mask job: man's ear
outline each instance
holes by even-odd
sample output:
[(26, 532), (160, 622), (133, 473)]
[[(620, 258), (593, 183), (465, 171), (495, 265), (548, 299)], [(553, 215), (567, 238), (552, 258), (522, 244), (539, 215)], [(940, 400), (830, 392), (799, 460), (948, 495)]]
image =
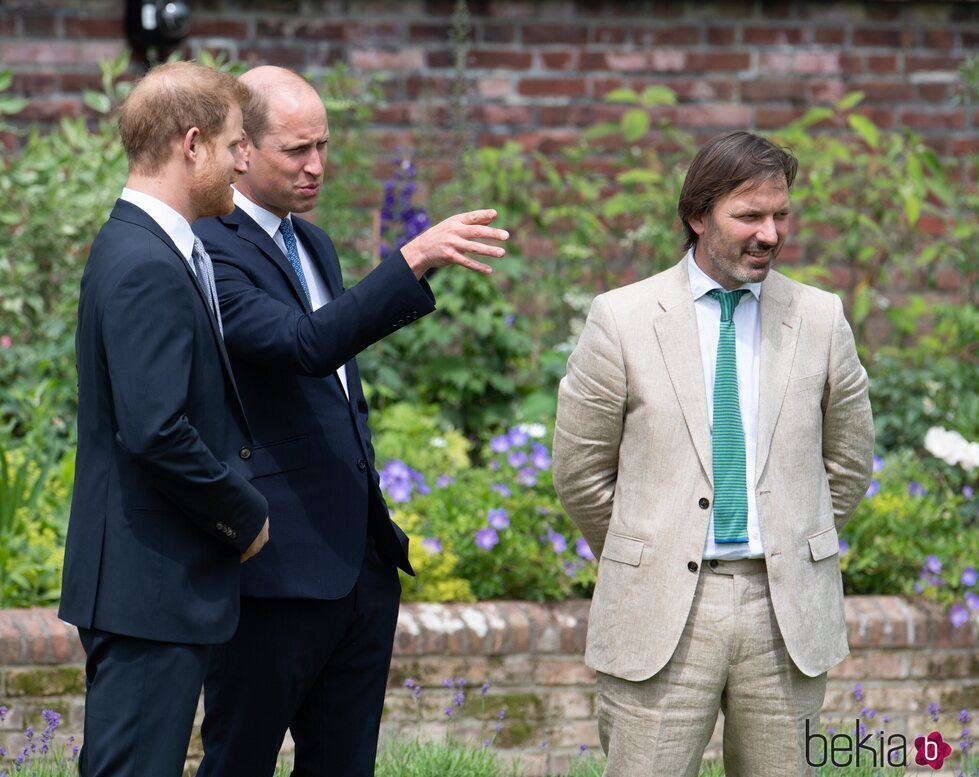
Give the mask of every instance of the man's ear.
[(190, 128), (185, 134), (182, 140), (182, 153), (184, 157), (189, 160), (196, 161), (197, 155), (200, 149), (201, 143), (200, 129), (195, 126)]
[(698, 236), (702, 235), (706, 227), (706, 215), (697, 215), (699, 216), (689, 218), (687, 222), (690, 227)]

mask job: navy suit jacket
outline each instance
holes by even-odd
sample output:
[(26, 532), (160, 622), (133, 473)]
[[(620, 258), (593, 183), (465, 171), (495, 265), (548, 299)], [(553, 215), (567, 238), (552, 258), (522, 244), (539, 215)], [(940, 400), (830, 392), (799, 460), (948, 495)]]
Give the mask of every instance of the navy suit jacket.
[[(350, 290), (344, 290), (336, 251), (327, 233), (301, 219), (293, 218), (294, 230), (315, 263), (333, 299), (314, 313), (287, 258), (267, 233), (240, 208), (229, 216), (203, 220), (194, 225), (213, 260), (226, 342), (245, 409), (256, 440), (249, 462), (254, 484), (269, 500), (271, 528), (269, 545), (243, 571), (243, 596), (336, 599), (348, 594), (358, 578), (369, 530), (382, 557), (410, 573), (406, 536), (391, 520), (379, 486), (367, 417), (367, 407), (354, 357), (364, 348), (434, 309), (434, 298), (426, 282), (419, 283), (401, 256), (389, 257)], [(335, 371), (345, 363), (349, 402)]]
[(78, 626), (159, 641), (205, 644), (227, 641), (238, 625), (240, 556), (259, 533), (268, 513), (266, 500), (249, 482), (238, 453), (251, 440), (216, 322), (187, 263), (163, 230), (139, 207), (119, 200), (92, 246), (81, 283), (76, 342), (79, 398), (76, 473), (66, 545), (60, 617)]

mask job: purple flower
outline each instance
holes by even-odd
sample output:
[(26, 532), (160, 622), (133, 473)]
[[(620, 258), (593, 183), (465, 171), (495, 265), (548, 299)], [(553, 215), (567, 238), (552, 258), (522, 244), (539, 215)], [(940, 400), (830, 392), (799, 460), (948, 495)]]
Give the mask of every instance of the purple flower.
[(509, 429), (508, 436), (511, 446), (516, 447), (525, 445), (529, 439), (528, 433), (519, 427)]
[(491, 740), (489, 739), (483, 739), (482, 741), (482, 745), (484, 748), (488, 748), (491, 744)]
[(515, 316), (512, 314), (508, 314), (505, 318), (504, 322), (507, 327), (512, 327), (515, 321)]
[(405, 687), (410, 689), (415, 687), (416, 683), (414, 679), (412, 678), (407, 678), (404, 682)]
[(510, 523), (507, 511), (503, 508), (492, 508), (488, 510), (487, 518), (487, 522), (493, 529), (500, 530), (508, 528)]
[(919, 483), (915, 481), (911, 481), (908, 486), (908, 491), (909, 495), (914, 497), (921, 496), (927, 493), (926, 489)]
[(563, 553), (567, 548), (567, 543), (565, 537), (561, 534), (549, 528), (547, 534), (547, 538), (556, 553)]
[(952, 605), (949, 614), (949, 620), (956, 629), (966, 624), (970, 619), (969, 611), (963, 605), (956, 603)]
[(453, 708), (454, 707), (450, 706), (445, 708), (444, 713), (447, 717), (451, 718), (451, 717), (453, 713)]
[(464, 704), (465, 696), (464, 692), (460, 690), (455, 694), (454, 699), (454, 703), (456, 707), (460, 707)]
[(503, 720), (505, 719), (505, 711), (504, 709), (500, 709), (497, 714), (498, 719), (502, 721)]
[(409, 501), (414, 487), (418, 487), (420, 493), (427, 493), (428, 489), (421, 474), (411, 469), (405, 462), (398, 460), (392, 460), (386, 464), (380, 473), (380, 486), (392, 502), (401, 503)]
[(439, 476), (436, 480), (436, 486), (439, 488), (444, 488), (451, 484), (455, 482), (455, 480), (452, 476), (445, 474)]
[(839, 553), (841, 557), (846, 555), (849, 549), (849, 545), (846, 540), (840, 539), (839, 542)]
[(475, 544), (483, 550), (490, 550), (498, 544), (499, 538), (496, 531), (492, 528), (485, 528), (477, 531), (476, 534)]
[(500, 462), (496, 459), (490, 460), (490, 469), (494, 471), (499, 471), (500, 467)]
[(979, 579), (979, 573), (975, 568), (970, 566), (963, 570), (961, 577), (961, 581), (964, 586), (970, 587), (974, 586)]
[(482, 687), (481, 688), (481, 697), (485, 697), (490, 687), (488, 683), (483, 683)]
[(506, 485), (502, 484), (492, 484), (491, 489), (505, 498), (509, 498), (512, 494), (512, 491)]
[(576, 542), (575, 552), (578, 556), (586, 560), (594, 560), (595, 558), (587, 542), (583, 537), (579, 537)]
[(879, 472), (883, 470), (884, 466), (884, 459), (875, 455), (873, 457), (873, 472)]
[(875, 496), (879, 493), (880, 487), (879, 482), (875, 479), (873, 479), (870, 484), (865, 495), (866, 498), (871, 498)]
[(0, 722), (4, 721), (8, 712), (8, 707), (4, 705), (0, 705)]
[(969, 610), (974, 611), (979, 610), (979, 595), (978, 593), (970, 591), (965, 594), (965, 603)]
[(531, 445), (530, 464), (540, 470), (548, 470), (551, 464), (551, 458), (547, 447), (541, 443), (536, 442)]
[(930, 717), (933, 722), (937, 722), (940, 716), (940, 711), (938, 703), (933, 702), (928, 705), (927, 711)]
[(970, 722), (971, 718), (970, 717), (967, 709), (962, 709), (958, 716), (958, 722), (964, 725)]
[(520, 484), (529, 487), (533, 487), (537, 485), (537, 471), (532, 467), (526, 467), (520, 469), (517, 475), (517, 479)]
[(519, 450), (512, 450), (508, 455), (507, 460), (510, 466), (514, 468), (518, 468), (523, 466), (527, 463), (528, 457), (526, 452)]
[(854, 685), (853, 694), (855, 700), (860, 702), (863, 698), (862, 684), (858, 682)]
[(509, 437), (506, 435), (502, 435), (491, 439), (489, 445), (492, 452), (497, 454), (506, 452), (509, 449), (510, 445)]
[(962, 492), (963, 496), (970, 499), (973, 497), (974, 491), (972, 487), (967, 485), (963, 487)]
[(573, 561), (566, 561), (563, 566), (564, 571), (567, 576), (573, 578), (577, 573), (580, 567), (580, 563)]
[(422, 541), (422, 546), (428, 551), (433, 554), (438, 554), (442, 552), (443, 548), (441, 541), (436, 537), (425, 537)]
[(586, 744), (580, 744), (579, 747), (579, 753), (582, 754), (588, 749), (588, 745)]
[(926, 558), (923, 568), (923, 577), (925, 572), (930, 573), (933, 575), (938, 575), (941, 573), (943, 564), (941, 560), (936, 555), (928, 555)]

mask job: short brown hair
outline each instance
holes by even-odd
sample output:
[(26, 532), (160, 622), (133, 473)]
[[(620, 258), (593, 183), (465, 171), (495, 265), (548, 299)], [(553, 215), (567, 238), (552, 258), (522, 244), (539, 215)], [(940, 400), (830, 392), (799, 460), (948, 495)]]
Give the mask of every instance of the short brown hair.
[(749, 181), (763, 181), (783, 175), (787, 186), (791, 188), (797, 174), (798, 162), (789, 150), (778, 146), (767, 139), (744, 131), (737, 131), (714, 137), (700, 149), (689, 167), (679, 198), (678, 211), (686, 236), (685, 248), (690, 249), (697, 244), (697, 234), (689, 224), (690, 220), (708, 215), (719, 200)]
[(245, 106), (249, 100), (249, 90), (234, 75), (206, 67), (194, 62), (181, 61), (157, 65), (138, 81), (121, 107), (119, 119), (120, 136), (128, 156), (130, 170), (151, 175), (159, 171), (169, 158), (171, 141), (184, 135), (191, 127), (198, 127), (203, 142), (209, 142), (222, 131), (232, 105)]

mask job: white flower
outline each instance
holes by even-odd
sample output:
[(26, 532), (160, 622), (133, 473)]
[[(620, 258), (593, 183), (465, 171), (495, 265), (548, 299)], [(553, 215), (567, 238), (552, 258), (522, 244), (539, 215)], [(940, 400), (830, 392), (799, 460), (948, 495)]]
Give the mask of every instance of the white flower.
[(967, 441), (961, 434), (953, 430), (947, 430), (941, 427), (931, 427), (926, 434), (924, 441), (925, 448), (933, 455), (951, 465), (958, 465), (968, 470), (979, 468), (979, 443)]
[(527, 423), (523, 424), (520, 424), (517, 428), (532, 438), (539, 439), (544, 437), (546, 433), (546, 428), (544, 424), (538, 423)]
[(447, 445), (447, 441), (442, 437), (434, 437), (430, 439), (430, 446), (437, 448), (445, 448)]

